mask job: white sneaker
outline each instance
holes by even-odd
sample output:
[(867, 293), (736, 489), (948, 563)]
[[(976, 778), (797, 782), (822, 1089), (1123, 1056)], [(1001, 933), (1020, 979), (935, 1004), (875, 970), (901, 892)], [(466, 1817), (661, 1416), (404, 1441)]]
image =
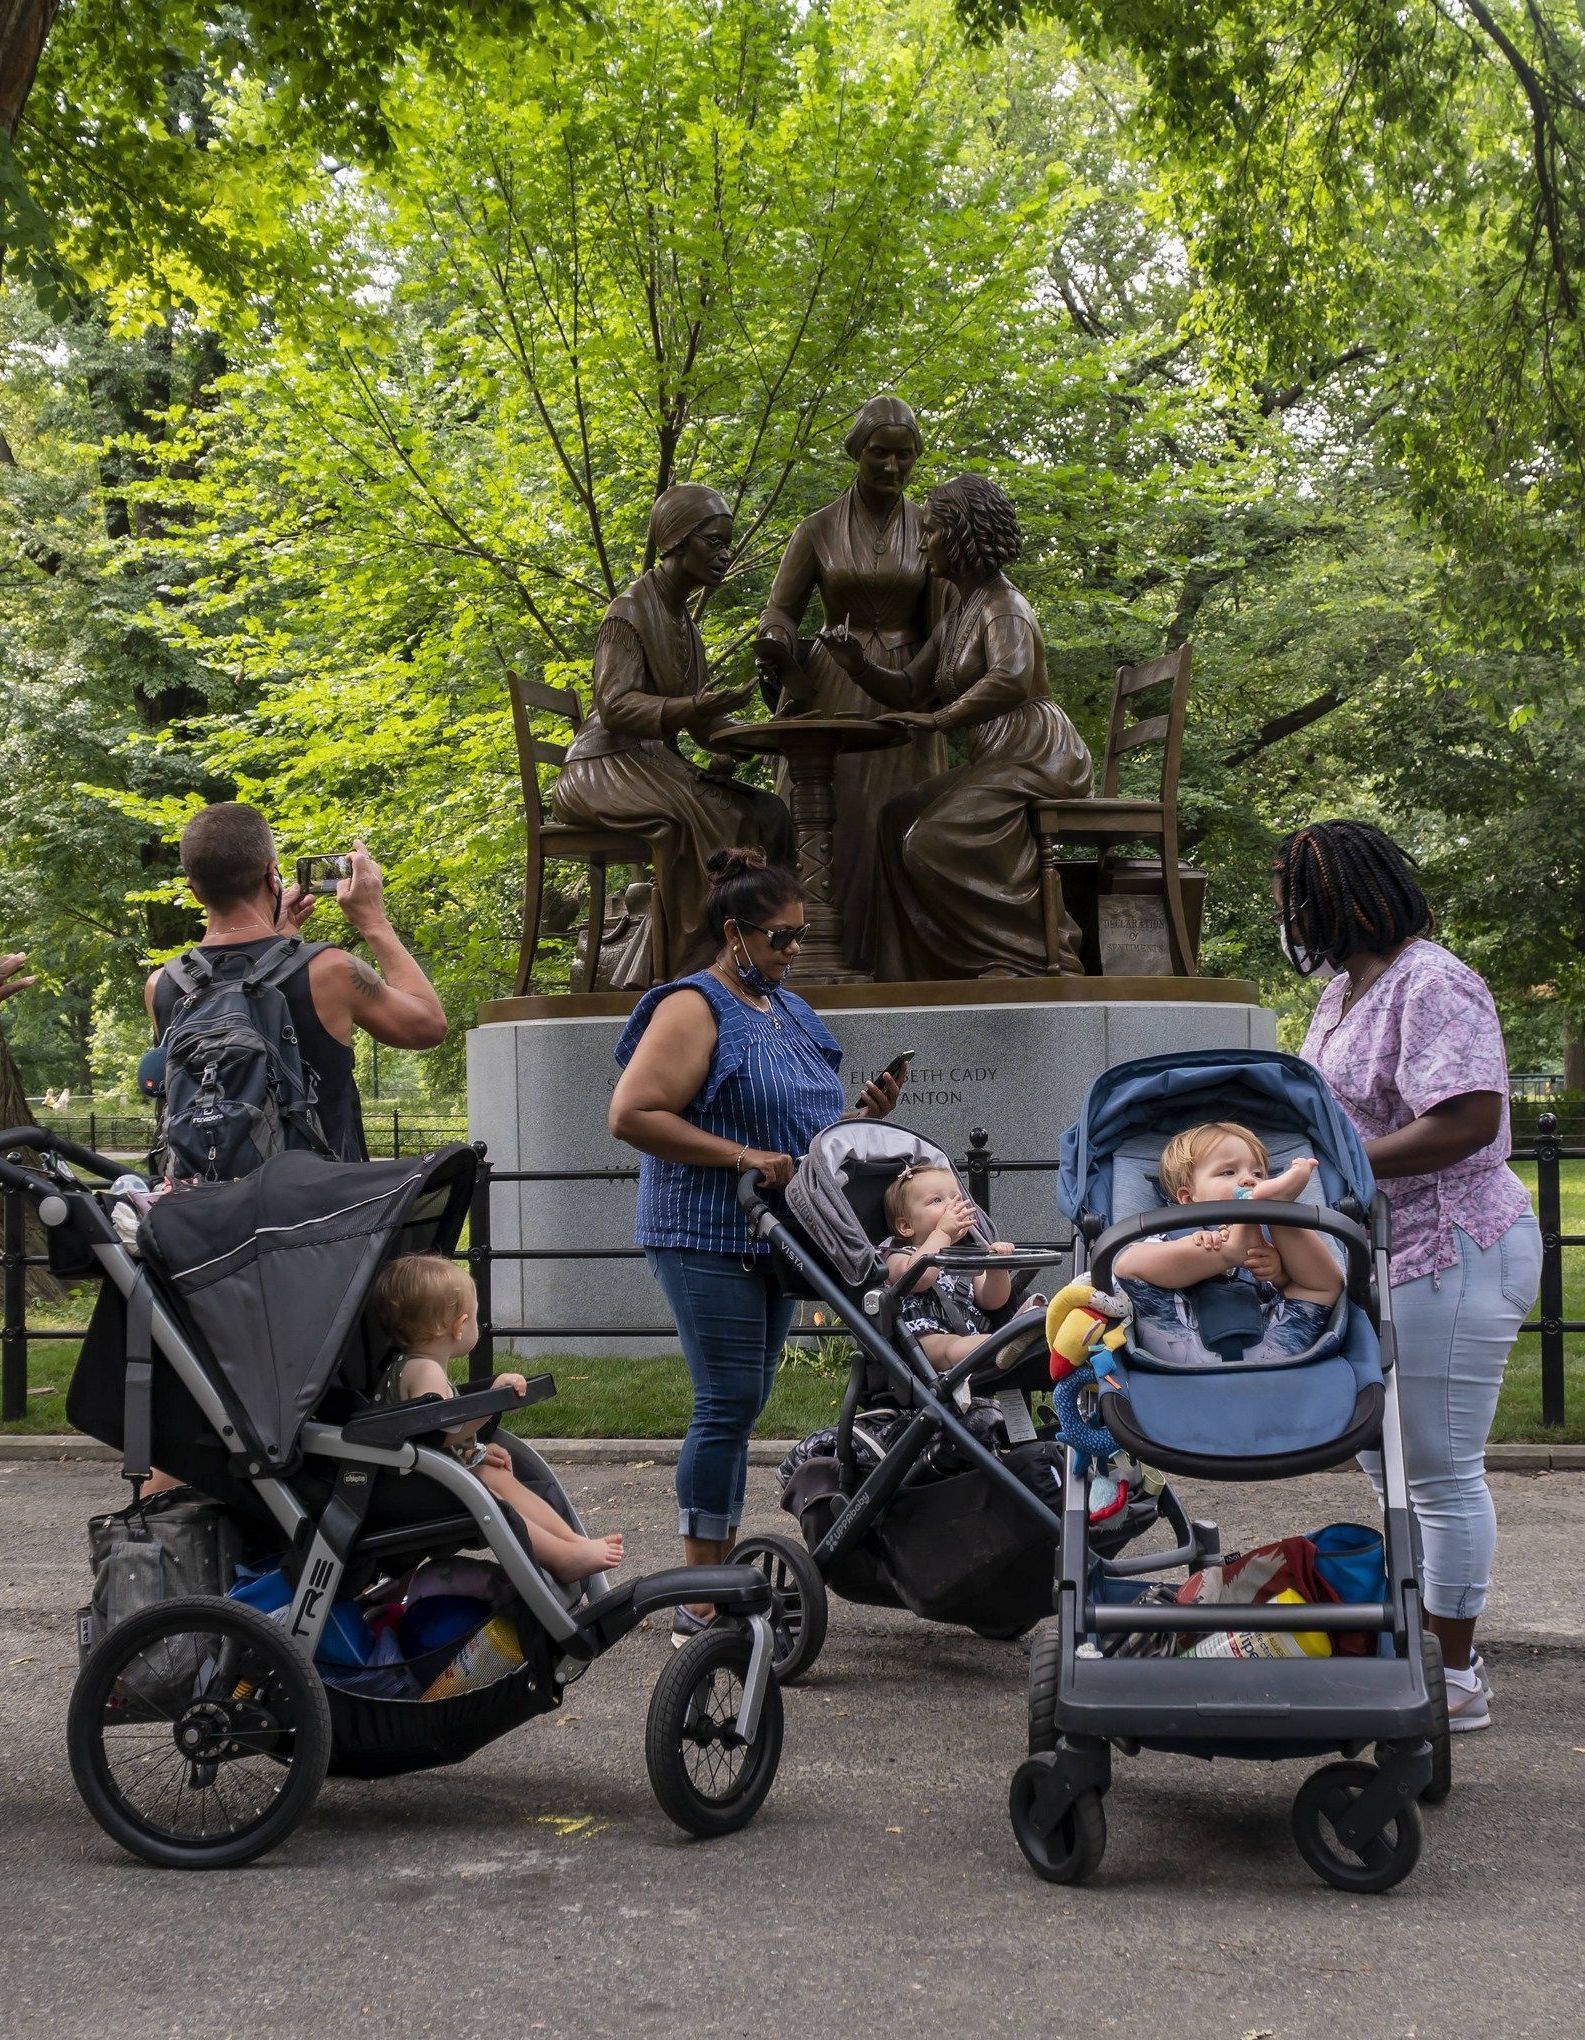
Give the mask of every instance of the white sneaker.
[(1470, 1688), (1450, 1677), (1446, 1681), (1450, 1733), (1469, 1732), (1488, 1728), (1491, 1724), (1488, 1696), (1478, 1683)]

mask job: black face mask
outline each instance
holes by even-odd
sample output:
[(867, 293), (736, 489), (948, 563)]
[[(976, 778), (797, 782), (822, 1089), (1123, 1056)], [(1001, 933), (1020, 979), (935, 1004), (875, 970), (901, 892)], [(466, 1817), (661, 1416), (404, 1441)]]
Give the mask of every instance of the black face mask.
[(284, 890), (281, 880), (277, 877), (274, 887), (274, 904), (272, 916), (272, 924), (278, 926), (281, 917), (284, 901)]

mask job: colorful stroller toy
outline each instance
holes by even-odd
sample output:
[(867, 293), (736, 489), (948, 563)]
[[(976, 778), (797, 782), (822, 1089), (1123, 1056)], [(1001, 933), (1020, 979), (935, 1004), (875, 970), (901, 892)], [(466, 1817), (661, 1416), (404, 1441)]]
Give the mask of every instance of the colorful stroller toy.
[[(567, 1685), (651, 1613), (690, 1601), (740, 1619), (713, 1627), (669, 1660), (651, 1699), (645, 1751), (653, 1790), (668, 1816), (696, 1835), (729, 1834), (753, 1818), (777, 1774), (783, 1730), (765, 1579), (740, 1567), (676, 1569), (612, 1586), (602, 1575), (562, 1588), (535, 1564), (514, 1518), (441, 1442), (441, 1426), (498, 1416), (521, 1400), (511, 1387), (469, 1386), (455, 1399), (368, 1406), (389, 1349), (367, 1302), (382, 1265), (401, 1252), (456, 1249), (475, 1184), (475, 1152), (454, 1144), (420, 1158), (350, 1166), (285, 1152), (242, 1181), (173, 1191), (152, 1204), (130, 1252), (112, 1222), (113, 1199), (75, 1173), (109, 1182), (117, 1164), (35, 1127), (0, 1134), (0, 1182), (33, 1200), (58, 1273), (105, 1277), (69, 1393), (68, 1414), (80, 1430), (119, 1447), (134, 1483), (158, 1465), (221, 1505), (246, 1550), (287, 1575), (278, 1620), (228, 1594), (153, 1601), (115, 1624), (88, 1652), (69, 1704), (68, 1747), (75, 1782), (95, 1820), (122, 1846), (155, 1865), (204, 1869), (245, 1863), (281, 1841), (306, 1814), (328, 1770), (369, 1779), (458, 1761), (561, 1701)], [(350, 1599), (429, 1560), (484, 1548), (500, 1570), (512, 1645), (439, 1698), (391, 1697), (331, 1668), (327, 1627)], [(580, 1531), (577, 1514), (545, 1462), (521, 1440), (502, 1438), (519, 1476)], [(537, 1376), (527, 1400), (554, 1394), (551, 1377)]]
[[(1282, 1479), (1345, 1464), (1361, 1449), (1380, 1448), (1384, 1470), (1386, 1594), (1381, 1602), (1239, 1604), (1138, 1603), (1140, 1575), (1173, 1567), (1203, 1568), (1218, 1559), (1215, 1524), (1193, 1523), (1188, 1548), (1163, 1558), (1109, 1559), (1096, 1553), (1076, 1473), (1067, 1478), (1057, 1617), (1035, 1641), (1030, 1668), (1030, 1752), (1010, 1790), (1011, 1823), (1028, 1862), (1049, 1881), (1083, 1882), (1102, 1860), (1112, 1749), (1270, 1760), (1340, 1754), (1299, 1787), (1291, 1818), (1299, 1853), (1324, 1880), (1346, 1891), (1383, 1891), (1409, 1874), (1421, 1850), (1420, 1800), (1447, 1796), (1446, 1696), (1436, 1640), (1422, 1631), (1401, 1442), (1387, 1267), (1387, 1215), (1359, 1140), (1315, 1069), (1276, 1053), (1206, 1052), (1136, 1061), (1109, 1070), (1092, 1085), (1080, 1120), (1064, 1134), (1058, 1202), (1075, 1223), (1074, 1270), (1105, 1291), (1122, 1248), (1169, 1228), (1247, 1223), (1252, 1207), (1235, 1201), (1169, 1207), (1154, 1174), (1166, 1139), (1196, 1122), (1232, 1119), (1266, 1140), (1274, 1171), (1306, 1153), (1320, 1161), (1306, 1202), (1259, 1204), (1263, 1225), (1311, 1227), (1328, 1235), (1345, 1256), (1346, 1284), (1322, 1336), (1292, 1358), (1169, 1360), (1147, 1349), (1136, 1320), (1107, 1360), (1098, 1417), (1122, 1448), (1168, 1473), (1236, 1483)], [(1125, 1637), (1200, 1639), (1234, 1624), (1254, 1636), (1367, 1634), (1373, 1654), (1275, 1657), (1115, 1654)]]

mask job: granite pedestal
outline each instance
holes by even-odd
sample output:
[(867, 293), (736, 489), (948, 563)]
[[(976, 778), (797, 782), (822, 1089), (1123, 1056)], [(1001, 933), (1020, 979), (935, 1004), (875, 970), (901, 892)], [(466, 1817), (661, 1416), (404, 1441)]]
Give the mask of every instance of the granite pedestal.
[[(843, 1045), (848, 1096), (903, 1048), (917, 1051), (897, 1118), (961, 1159), (976, 1128), (986, 1129), (992, 1155), (1002, 1161), (1044, 1160), (1053, 1166), (992, 1177), (990, 1207), (1001, 1234), (1022, 1241), (1066, 1238), (1053, 1198), (1054, 1163), (1062, 1130), (1076, 1116), (1092, 1078), (1116, 1063), (1167, 1051), (1275, 1046), (1275, 1019), (1258, 1005), (1254, 986), (1237, 981), (1079, 978), (916, 985), (815, 986), (806, 993)], [(494, 1264), (491, 1306), (496, 1324), (535, 1326), (547, 1335), (503, 1342), (526, 1356), (631, 1354), (677, 1350), (664, 1304), (642, 1260), (619, 1258), (632, 1244), (635, 1185), (580, 1173), (631, 1169), (636, 1158), (608, 1135), (605, 1115), (618, 1072), (611, 1054), (632, 1000), (629, 995), (502, 1000), (485, 1006), (467, 1044), (470, 1136), (486, 1142), (496, 1169), (564, 1173), (565, 1180), (501, 1184), (491, 1194), (494, 1245), (529, 1250), (536, 1258)]]

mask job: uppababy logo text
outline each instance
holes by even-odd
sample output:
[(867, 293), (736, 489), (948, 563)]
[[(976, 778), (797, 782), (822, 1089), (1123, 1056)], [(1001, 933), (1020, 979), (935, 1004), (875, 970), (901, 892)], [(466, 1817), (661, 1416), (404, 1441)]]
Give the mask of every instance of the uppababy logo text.
[(311, 1569), (307, 1588), (292, 1627), (292, 1635), (305, 1635), (315, 1620), (318, 1606), (330, 1584), (334, 1569), (330, 1559), (319, 1559)]

